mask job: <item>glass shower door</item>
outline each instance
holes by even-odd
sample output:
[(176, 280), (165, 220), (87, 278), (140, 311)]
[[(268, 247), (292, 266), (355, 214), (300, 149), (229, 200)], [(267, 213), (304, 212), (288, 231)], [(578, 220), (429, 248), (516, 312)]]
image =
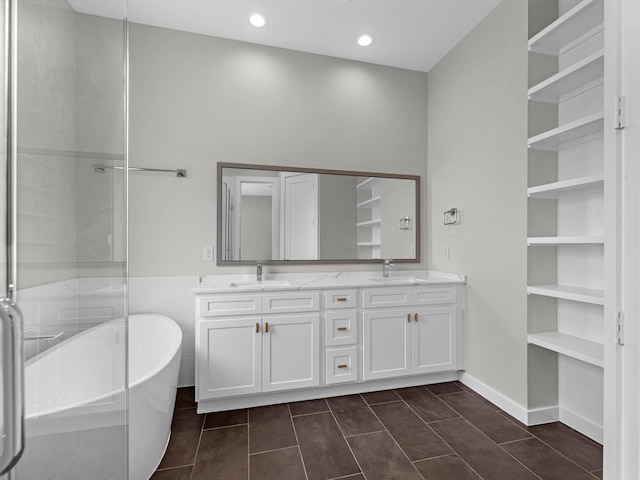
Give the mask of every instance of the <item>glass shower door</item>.
[[(105, 1), (105, 16), (88, 15), (82, 12), (82, 0), (3, 0), (17, 10), (13, 21), (14, 39), (12, 74), (15, 89), (9, 103), (14, 112), (10, 123), (14, 139), (6, 165), (15, 168), (13, 178), (8, 178), (4, 167), (0, 179), (0, 194), (6, 195), (6, 184), (15, 189), (15, 215), (1, 221), (0, 254), (6, 250), (6, 223), (14, 228), (16, 248), (7, 267), (15, 271), (13, 296), (24, 313), (24, 413), (25, 448), (21, 459), (6, 477), (21, 480), (128, 479), (127, 425), (128, 417), (127, 400), (126, 221), (126, 173), (109, 167), (126, 167), (125, 93), (126, 77), (126, 0)], [(8, 285), (3, 274), (1, 293)]]

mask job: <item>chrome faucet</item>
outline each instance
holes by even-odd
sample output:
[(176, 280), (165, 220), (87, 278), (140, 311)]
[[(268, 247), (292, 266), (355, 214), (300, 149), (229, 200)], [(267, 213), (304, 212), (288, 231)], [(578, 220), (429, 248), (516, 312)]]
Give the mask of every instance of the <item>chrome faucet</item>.
[(394, 264), (392, 260), (384, 260), (383, 265), (383, 272), (382, 274), (383, 278), (388, 278), (389, 276), (389, 269), (394, 266)]
[(257, 276), (256, 278), (257, 282), (262, 282), (263, 278), (263, 266), (262, 262), (258, 261), (257, 264), (257, 268), (256, 272)]

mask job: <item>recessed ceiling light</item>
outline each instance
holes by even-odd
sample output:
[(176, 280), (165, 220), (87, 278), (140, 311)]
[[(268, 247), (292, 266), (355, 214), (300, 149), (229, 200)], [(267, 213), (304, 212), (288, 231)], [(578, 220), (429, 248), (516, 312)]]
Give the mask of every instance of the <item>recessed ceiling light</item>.
[(267, 23), (267, 19), (264, 15), (257, 13), (256, 13), (252, 15), (251, 16), (249, 20), (252, 25), (259, 28), (265, 26)]
[(358, 36), (356, 41), (359, 46), (365, 47), (370, 45), (374, 42), (374, 38), (372, 35), (368, 34), (362, 34)]

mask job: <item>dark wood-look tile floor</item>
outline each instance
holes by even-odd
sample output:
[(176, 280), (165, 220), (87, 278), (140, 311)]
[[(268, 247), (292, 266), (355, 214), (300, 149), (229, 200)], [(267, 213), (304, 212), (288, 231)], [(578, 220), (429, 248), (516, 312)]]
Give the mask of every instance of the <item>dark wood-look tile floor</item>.
[(166, 453), (152, 480), (478, 480), (592, 480), (602, 477), (602, 446), (560, 423), (526, 427), (459, 382), (439, 384), (200, 415), (195, 414), (194, 387), (179, 389), (173, 420), (171, 439)]

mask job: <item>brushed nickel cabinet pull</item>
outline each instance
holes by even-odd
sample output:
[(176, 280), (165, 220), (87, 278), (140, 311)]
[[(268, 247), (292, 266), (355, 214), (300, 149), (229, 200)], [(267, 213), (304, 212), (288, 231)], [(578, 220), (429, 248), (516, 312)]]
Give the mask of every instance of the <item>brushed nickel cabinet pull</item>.
[(265, 333), (269, 333), (269, 324), (270, 323), (266, 322), (265, 327)]
[(338, 327), (337, 330), (340, 331), (347, 331), (347, 327)]
[(345, 302), (347, 301), (347, 297), (339, 297), (335, 299), (337, 300), (335, 301), (341, 302)]
[(259, 323), (256, 323), (255, 328), (256, 333), (259, 333)]
[(336, 367), (340, 369), (346, 368), (349, 366), (346, 364), (341, 364)]

